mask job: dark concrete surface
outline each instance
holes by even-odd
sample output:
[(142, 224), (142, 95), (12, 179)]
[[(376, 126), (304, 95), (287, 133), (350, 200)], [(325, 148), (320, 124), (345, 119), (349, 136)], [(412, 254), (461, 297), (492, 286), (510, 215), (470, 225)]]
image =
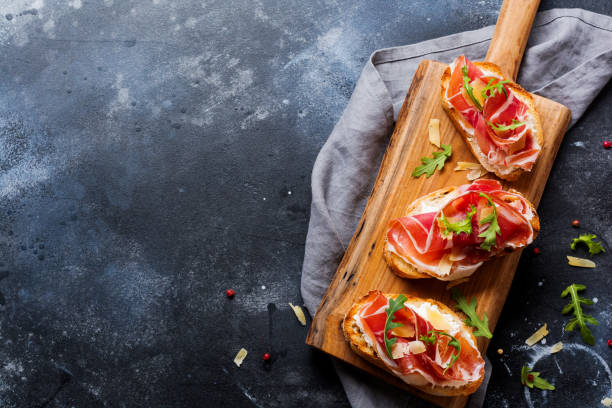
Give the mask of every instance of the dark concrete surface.
[[(310, 203), (310, 173), (314, 159), (347, 102), (362, 67), (373, 49), (416, 42), (494, 23), (501, 1), (265, 1), (69, 0), (3, 0), (0, 9), (0, 393), (1, 407), (249, 407), (346, 407), (348, 403), (329, 358), (303, 345), (307, 329), (300, 327), (286, 303), (300, 303), (299, 282)], [(566, 137), (540, 207), (543, 231), (537, 241), (541, 256), (526, 250), (488, 355), (495, 366), (485, 406), (526, 406), (528, 398), (537, 406), (598, 406), (602, 395), (610, 392), (610, 373), (592, 351), (609, 363), (611, 352), (605, 344), (610, 333), (610, 254), (596, 256), (597, 270), (575, 270), (564, 264), (569, 242), (579, 231), (568, 226), (572, 218), (580, 218), (583, 231), (598, 233), (608, 250), (611, 241), (610, 150), (602, 150), (601, 142), (612, 135), (612, 87), (608, 85), (581, 121)], [(556, 392), (525, 394), (517, 379), (521, 364), (542, 357), (517, 346), (543, 322), (549, 323), (551, 340), (582, 344), (576, 333), (563, 333), (561, 289), (571, 281), (588, 284), (587, 296), (600, 299), (589, 311), (602, 323), (593, 330), (598, 344), (590, 350), (576, 346), (555, 357), (544, 357), (535, 366), (559, 386)], [(541, 8), (578, 7), (612, 15), (609, 1), (543, 1)], [(241, 346), (250, 352), (240, 370), (231, 361)], [(227, 300), (224, 290), (234, 288), (236, 297)], [(268, 364), (261, 359), (266, 351), (273, 356)], [(500, 346), (506, 351), (501, 358), (494, 352)]]

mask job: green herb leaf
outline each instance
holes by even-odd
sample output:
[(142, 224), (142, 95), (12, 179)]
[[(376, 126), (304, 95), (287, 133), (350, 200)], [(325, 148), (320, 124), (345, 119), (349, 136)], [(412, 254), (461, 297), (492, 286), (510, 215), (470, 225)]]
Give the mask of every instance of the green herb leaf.
[(507, 99), (508, 95), (506, 88), (503, 85), (510, 82), (507, 80), (503, 80), (493, 84), (496, 78), (492, 78), (486, 86), (481, 92), (484, 101), (485, 100), (496, 95), (496, 93), (501, 93), (503, 92)]
[(588, 234), (581, 234), (578, 238), (574, 238), (570, 246), (570, 247), (574, 252), (576, 249), (576, 245), (581, 243), (585, 244), (588, 248), (590, 254), (592, 255), (600, 253), (605, 251), (601, 243), (593, 240), (598, 237), (594, 234)]
[(457, 354), (451, 354), (451, 360), (449, 364), (443, 369), (443, 375), (456, 361), (458, 359), (461, 352), (461, 345), (459, 341), (453, 336), (445, 332), (436, 330), (431, 330), (427, 332), (427, 336), (422, 334), (419, 339), (427, 344), (435, 344), (439, 336), (446, 336), (452, 339), (447, 344), (457, 350)]
[(490, 251), (492, 246), (497, 246), (497, 235), (501, 235), (501, 231), (498, 224), (497, 213), (496, 207), (491, 198), (487, 195), (481, 192), (479, 196), (488, 199), (488, 205), (493, 208), (493, 212), (486, 217), (480, 220), (479, 225), (489, 224), (489, 227), (484, 231), (477, 236), (485, 240), (481, 243), (480, 248)]
[(521, 126), (525, 125), (526, 122), (520, 122), (513, 118), (512, 123), (513, 124), (507, 125), (498, 125), (494, 123), (490, 122), (489, 123), (490, 125), (494, 130), (501, 131), (513, 130)]
[(474, 104), (479, 111), (482, 111), (482, 107), (477, 99), (474, 97), (473, 92), (473, 88), (470, 84), (471, 80), (468, 75), (468, 69), (466, 64), (462, 68), (463, 79), (464, 87), (466, 91), (466, 92)]
[[(521, 383), (531, 388), (537, 388), (543, 390), (555, 390), (554, 386), (544, 379), (540, 377), (540, 372), (530, 372), (527, 366), (523, 365), (521, 372)], [(532, 376), (532, 381), (529, 380), (529, 376)]]
[[(435, 334), (431, 334), (430, 336), (424, 335), (419, 336), (419, 340), (423, 341), (426, 344), (435, 344), (436, 340), (437, 342), (437, 336), (436, 338)], [(430, 333), (429, 331), (428, 334)]]
[(555, 390), (554, 386), (544, 379), (540, 377), (539, 373), (533, 373), (534, 377), (533, 385), (537, 388), (543, 390)]
[(492, 338), (492, 334), (489, 329), (488, 322), (488, 318), (484, 312), (482, 321), (476, 313), (476, 308), (477, 304), (474, 297), (469, 304), (466, 299), (459, 289), (455, 288), (451, 288), (451, 294), (453, 298), (458, 304), (454, 307), (460, 310), (469, 317), (464, 321), (468, 325), (478, 329), (472, 333), (476, 336), (482, 336), (490, 339)]
[(445, 237), (452, 233), (458, 234), (463, 233), (470, 235), (472, 232), (472, 219), (476, 212), (476, 208), (473, 204), (463, 220), (453, 223), (449, 222), (442, 210), (439, 221), (441, 225), (440, 231), (444, 237)]
[(441, 170), (444, 166), (445, 162), (452, 154), (452, 146), (443, 144), (441, 146), (444, 151), (433, 152), (433, 158), (425, 157), (421, 158), (422, 165), (416, 167), (412, 174), (415, 177), (419, 177), (424, 174), (427, 174), (427, 179), (433, 174), (436, 169)]
[(521, 383), (524, 385), (526, 385), (527, 381), (528, 367), (525, 365), (523, 365), (521, 371)]
[(385, 347), (388, 354), (390, 358), (393, 358), (391, 350), (392, 346), (397, 342), (397, 338), (388, 339), (387, 335), (388, 331), (394, 328), (402, 326), (402, 323), (392, 322), (395, 312), (396, 312), (404, 307), (404, 303), (407, 299), (406, 295), (401, 294), (395, 299), (389, 299), (389, 306), (386, 310), (387, 316), (384, 331), (384, 335)]
[(562, 299), (569, 294), (571, 298), (571, 302), (563, 308), (562, 313), (565, 314), (573, 310), (574, 315), (575, 317), (570, 320), (565, 327), (565, 331), (573, 331), (576, 325), (579, 325), (581, 336), (584, 342), (592, 346), (594, 345), (595, 341), (593, 334), (587, 326), (587, 324), (598, 325), (598, 321), (590, 315), (583, 315), (581, 304), (592, 305), (594, 301), (579, 296), (578, 292), (586, 289), (585, 285), (573, 283), (564, 290), (561, 295)]

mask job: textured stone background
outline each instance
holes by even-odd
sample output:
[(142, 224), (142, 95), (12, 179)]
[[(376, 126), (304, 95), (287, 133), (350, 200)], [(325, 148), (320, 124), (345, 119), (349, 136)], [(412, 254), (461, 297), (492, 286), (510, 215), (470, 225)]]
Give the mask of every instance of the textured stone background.
[[(366, 58), (377, 48), (406, 44), (494, 24), (501, 1), (335, 1), (37, 0), (1, 0), (0, 12), (0, 407), (167, 407), (190, 406), (324, 407), (349, 405), (328, 358), (304, 345), (306, 330), (297, 324), (286, 303), (300, 303), (299, 279), (310, 204), (310, 172), (317, 153), (343, 110)], [(610, 373), (593, 352), (610, 362), (610, 351), (603, 341), (610, 337), (610, 254), (599, 256), (597, 270), (575, 270), (564, 265), (570, 239), (578, 233), (568, 225), (574, 217), (608, 244), (612, 242), (610, 150), (601, 149), (601, 141), (612, 136), (612, 87), (608, 85), (582, 120), (567, 135), (540, 206), (544, 229), (537, 242), (543, 253), (537, 257), (526, 251), (491, 347), (494, 370), (486, 406), (523, 406), (530, 398), (536, 406), (597, 406), (603, 394), (610, 393)], [(577, 334), (562, 333), (562, 284), (574, 280), (588, 284), (588, 296), (600, 299), (591, 310), (602, 324), (594, 330), (599, 345), (586, 351), (578, 346), (537, 364), (560, 388), (553, 393), (524, 393), (517, 377), (521, 364), (542, 357), (516, 346), (546, 320), (555, 339), (580, 344)], [(547, 0), (540, 8), (579, 7), (612, 15), (610, 1)], [(243, 345), (251, 352), (240, 370), (231, 361)], [(232, 301), (223, 294), (228, 287), (238, 292)], [(271, 364), (263, 364), (262, 353), (272, 352)], [(507, 351), (501, 359), (493, 351), (500, 346)]]

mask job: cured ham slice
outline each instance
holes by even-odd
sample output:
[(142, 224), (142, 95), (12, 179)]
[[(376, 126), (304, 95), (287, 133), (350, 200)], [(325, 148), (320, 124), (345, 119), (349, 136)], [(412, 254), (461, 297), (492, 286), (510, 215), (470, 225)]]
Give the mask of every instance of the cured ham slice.
[(532, 97), (517, 84), (504, 79), (498, 67), (493, 64), (472, 62), (461, 54), (444, 73), (442, 80), (442, 104), (474, 153), (485, 168), (504, 179), (513, 180), (523, 171), (531, 170), (541, 150), (542, 140), (541, 127)]
[(398, 261), (407, 264), (422, 274), (444, 280), (452, 280), (462, 278), (472, 273), (485, 261), (510, 249), (523, 247), (532, 242), (539, 230), (539, 222), (533, 206), (517, 191), (505, 191), (497, 180), (480, 179), (468, 184), (432, 193), (416, 201), (408, 215), (391, 221), (388, 226), (386, 237), (387, 242), (385, 257), (392, 267), (397, 272)]
[[(406, 382), (416, 386), (426, 392), (437, 395), (466, 395), (475, 391), (481, 383), (484, 373), (484, 361), (476, 346), (476, 341), (471, 331), (453, 311), (444, 305), (434, 300), (407, 296), (405, 302), (393, 315), (393, 322), (400, 324), (399, 328), (386, 329), (387, 313), (391, 299), (397, 299), (397, 295), (389, 295), (376, 291), (372, 291), (350, 309), (344, 320), (343, 327), (347, 339), (358, 353), (376, 357), (387, 369)], [(385, 337), (389, 340), (395, 339), (391, 354), (386, 350)], [(358, 348), (354, 346), (365, 342), (368, 347)], [(451, 342), (456, 340), (460, 347)]]

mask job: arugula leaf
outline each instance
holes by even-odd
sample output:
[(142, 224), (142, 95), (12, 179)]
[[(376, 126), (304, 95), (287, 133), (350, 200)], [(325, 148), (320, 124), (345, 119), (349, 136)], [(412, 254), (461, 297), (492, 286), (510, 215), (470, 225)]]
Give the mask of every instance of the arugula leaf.
[(594, 234), (588, 234), (581, 234), (578, 238), (574, 238), (570, 246), (570, 247), (574, 252), (576, 249), (576, 245), (581, 243), (585, 244), (588, 248), (590, 254), (592, 255), (597, 254), (601, 252), (605, 252), (605, 250), (600, 242), (594, 241), (592, 240), (598, 237)]
[(441, 210), (440, 220), (441, 226), (445, 228), (440, 228), (441, 233), (445, 237), (452, 233), (458, 234), (461, 233), (465, 233), (469, 235), (472, 233), (472, 219), (476, 212), (476, 208), (473, 204), (463, 220), (453, 223), (449, 222)]
[[(484, 101), (490, 97), (494, 97), (497, 93), (501, 93), (503, 92), (507, 99), (508, 95), (506, 88), (503, 85), (510, 82), (507, 80), (498, 81), (496, 84), (492, 84), (496, 78), (492, 78), (486, 86), (481, 92)], [(488, 94), (488, 90), (490, 93)]]
[(457, 350), (457, 354), (451, 354), (451, 362), (443, 369), (443, 375), (456, 361), (458, 359), (461, 352), (461, 345), (459, 341), (453, 336), (445, 332), (436, 330), (431, 330), (427, 332), (427, 336), (422, 334), (419, 339), (427, 344), (435, 344), (437, 340), (439, 335), (446, 336), (452, 339), (447, 344)]
[(590, 315), (583, 314), (581, 304), (592, 305), (594, 301), (579, 296), (578, 292), (586, 289), (586, 285), (572, 283), (561, 293), (561, 297), (564, 298), (569, 294), (571, 297), (571, 302), (562, 309), (562, 313), (566, 314), (573, 310), (574, 316), (565, 327), (565, 331), (573, 331), (573, 330), (577, 324), (579, 327), (581, 336), (584, 342), (592, 346), (594, 345), (595, 341), (593, 334), (587, 326), (587, 323), (593, 325), (598, 325), (598, 321)]
[(527, 381), (528, 367), (525, 365), (523, 365), (521, 371), (521, 384), (525, 385)]
[(454, 307), (460, 310), (469, 317), (465, 321), (465, 323), (470, 326), (478, 328), (473, 334), (476, 336), (482, 336), (491, 339), (493, 334), (489, 330), (487, 313), (483, 313), (483, 318), (481, 321), (476, 312), (476, 308), (477, 304), (474, 297), (469, 304), (466, 299), (459, 289), (455, 288), (451, 288), (451, 294), (453, 298), (458, 304)]
[(512, 123), (513, 124), (507, 125), (498, 125), (494, 123), (490, 122), (489, 123), (490, 125), (494, 130), (501, 131), (513, 130), (521, 126), (525, 125), (526, 122), (520, 122), (513, 118)]
[(544, 379), (540, 377), (540, 372), (531, 372), (526, 365), (523, 365), (521, 372), (521, 383), (531, 388), (535, 387), (542, 390), (555, 390), (554, 386)]
[(390, 358), (393, 358), (391, 350), (392, 346), (397, 342), (397, 338), (388, 339), (387, 335), (388, 331), (394, 328), (402, 326), (402, 323), (392, 322), (395, 312), (396, 312), (404, 307), (404, 303), (407, 299), (406, 295), (401, 294), (395, 299), (389, 299), (389, 306), (386, 311), (387, 316), (384, 331), (384, 335), (385, 347), (388, 354)]
[(441, 170), (444, 166), (445, 162), (452, 154), (452, 147), (449, 145), (442, 144), (443, 151), (433, 152), (433, 158), (425, 157), (421, 158), (422, 165), (416, 167), (412, 174), (415, 177), (419, 177), (424, 174), (427, 174), (427, 179), (433, 174), (436, 169)]
[(532, 373), (534, 377), (533, 385), (537, 388), (543, 390), (555, 390), (554, 386), (544, 379), (540, 377), (540, 373), (538, 372), (532, 372)]
[(480, 248), (490, 251), (492, 246), (497, 246), (497, 235), (501, 235), (501, 231), (498, 224), (497, 213), (496, 207), (491, 198), (487, 195), (481, 192), (479, 196), (488, 199), (488, 205), (493, 208), (492, 213), (480, 220), (479, 225), (487, 224), (488, 222), (489, 227), (484, 231), (479, 234), (478, 237), (486, 239), (481, 243)]
[[(426, 335), (422, 335), (419, 337), (419, 341), (420, 340), (426, 343), (424, 344), (435, 344), (435, 343), (437, 339), (436, 335), (432, 333), (432, 334), (428, 336)], [(426, 334), (433, 332), (431, 331)]]
[(478, 100), (475, 97), (473, 93), (473, 88), (470, 84), (471, 81), (468, 75), (468, 69), (466, 64), (462, 68), (463, 79), (464, 87), (466, 91), (466, 92), (474, 104), (479, 111), (482, 111), (482, 107)]

